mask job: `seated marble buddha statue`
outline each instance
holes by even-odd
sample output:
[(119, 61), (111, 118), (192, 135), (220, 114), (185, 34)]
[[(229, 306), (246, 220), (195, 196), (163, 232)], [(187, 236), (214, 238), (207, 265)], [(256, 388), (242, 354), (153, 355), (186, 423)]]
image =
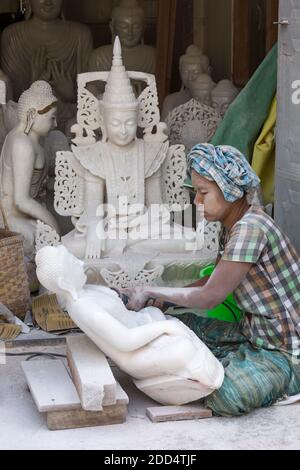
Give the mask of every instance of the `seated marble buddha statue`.
[(138, 388), (155, 400), (164, 405), (182, 405), (202, 398), (209, 395), (215, 390), (221, 387), (224, 377), (224, 370), (222, 365), (202, 341), (187, 327), (180, 321), (171, 317), (167, 317), (158, 309), (153, 307), (145, 308), (138, 312), (132, 312), (127, 309), (115, 291), (102, 286), (88, 285), (82, 261), (75, 258), (62, 246), (45, 247), (39, 251), (36, 257), (37, 275), (42, 285), (51, 292), (55, 293), (66, 308), (71, 318), (92, 341), (105, 354), (123, 371), (131, 376)]
[[(143, 9), (136, 0), (121, 0), (120, 4), (112, 11), (112, 20), (110, 25), (112, 34), (113, 43), (117, 35), (120, 39), (122, 47), (124, 64), (127, 70), (154, 74), (156, 65), (156, 52), (155, 47), (143, 44), (143, 38), (145, 27), (145, 13)], [(89, 64), (89, 71), (109, 71), (111, 67), (113, 52), (113, 44), (99, 47), (92, 53)]]
[(179, 64), (179, 71), (182, 83), (182, 87), (180, 91), (168, 95), (165, 99), (162, 110), (162, 119), (165, 123), (170, 112), (179, 106), (188, 102), (192, 98), (191, 87), (194, 81), (202, 74), (210, 74), (211, 70), (209, 60), (207, 56), (203, 55), (202, 50), (193, 44), (187, 48), (185, 53), (180, 57)]
[(15, 23), (9, 26), (3, 31), (1, 43), (2, 69), (11, 81), (13, 89), (15, 102), (17, 101), (22, 92), (30, 87), (33, 82), (39, 80), (45, 80), (50, 83), (59, 102), (58, 112), (62, 114), (61, 120), (65, 121), (73, 115), (75, 111), (68, 111), (67, 106), (76, 103), (76, 84), (77, 74), (87, 71), (89, 57), (93, 47), (91, 33), (87, 27), (76, 22), (67, 21), (62, 17), (63, 0), (28, 0), (28, 7), (26, 15), (27, 20)]
[(47, 164), (41, 142), (56, 125), (56, 99), (49, 84), (43, 81), (38, 81), (22, 94), (19, 100), (17, 109), (19, 122), (7, 135), (2, 149), (0, 161), (0, 177), (1, 201), (10, 229), (24, 235), (24, 250), (26, 255), (31, 255), (34, 251), (35, 234), (37, 220), (40, 220), (54, 229), (58, 231), (58, 226), (54, 217), (41, 203), (40, 197), (47, 174)]
[[(170, 225), (170, 212), (162, 203), (163, 184), (161, 174), (163, 165), (168, 155), (169, 143), (165, 135), (162, 140), (153, 141), (149, 135), (150, 140), (137, 138), (138, 119), (140, 104), (135, 95), (128, 73), (123, 65), (120, 41), (116, 37), (112, 67), (108, 77), (104, 95), (99, 104), (102, 121), (102, 140), (94, 144), (79, 147), (73, 146), (69, 157), (71, 166), (80, 179), (79, 193), (82, 197), (82, 205), (77, 216), (74, 230), (62, 238), (62, 243), (76, 256), (81, 259), (99, 259), (103, 257), (118, 256), (129, 250), (149, 253), (172, 252), (185, 252), (187, 242), (198, 244), (196, 231), (176, 224)], [(69, 195), (63, 193), (62, 199)]]

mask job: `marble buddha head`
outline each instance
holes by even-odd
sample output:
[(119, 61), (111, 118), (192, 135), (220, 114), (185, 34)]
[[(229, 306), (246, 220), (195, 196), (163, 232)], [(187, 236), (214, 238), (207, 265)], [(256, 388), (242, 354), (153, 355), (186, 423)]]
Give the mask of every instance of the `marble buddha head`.
[(78, 293), (86, 283), (87, 279), (84, 269), (84, 262), (78, 259), (69, 252), (63, 245), (60, 245), (55, 247), (47, 246), (38, 251), (36, 256), (37, 276), (41, 284), (42, 285), (51, 292), (64, 296), (66, 293), (71, 295), (74, 300), (77, 298)]
[(27, 20), (32, 16), (33, 16), (39, 19), (44, 22), (48, 22), (53, 21), (62, 16), (63, 0), (27, 0), (26, 15)]
[(236, 88), (230, 80), (221, 80), (212, 92), (212, 105), (219, 113), (223, 117), (231, 104), (239, 93), (238, 89)]
[(118, 36), (115, 41), (113, 53), (113, 60), (112, 67), (110, 72), (102, 99), (99, 104), (104, 127), (104, 139), (113, 144), (120, 147), (125, 147), (135, 140), (137, 132), (138, 123), (139, 103), (135, 96), (133, 88), (131, 84), (129, 76), (123, 64), (121, 45)]
[(127, 48), (135, 47), (141, 43), (143, 38), (145, 27), (145, 14), (143, 9), (136, 0), (121, 0), (120, 4), (113, 10), (112, 15), (111, 28), (113, 37), (113, 41), (117, 35), (118, 36), (122, 45), (122, 47)]
[(18, 120), (24, 125), (24, 133), (28, 136), (30, 132), (34, 132), (42, 137), (47, 136), (50, 131), (56, 128), (57, 99), (53, 94), (51, 86), (46, 81), (38, 81), (33, 83), (29, 89), (22, 93), (19, 99), (17, 109)]
[(212, 99), (211, 94), (213, 89), (215, 88), (216, 84), (208, 74), (202, 74), (190, 84), (190, 90), (192, 97), (201, 103), (211, 107), (212, 104)]
[(209, 69), (209, 59), (203, 55), (201, 49), (194, 45), (190, 45), (186, 50), (185, 54), (180, 57), (179, 68), (182, 83), (185, 88), (190, 89), (191, 83), (197, 79), (200, 75), (204, 73), (208, 73)]

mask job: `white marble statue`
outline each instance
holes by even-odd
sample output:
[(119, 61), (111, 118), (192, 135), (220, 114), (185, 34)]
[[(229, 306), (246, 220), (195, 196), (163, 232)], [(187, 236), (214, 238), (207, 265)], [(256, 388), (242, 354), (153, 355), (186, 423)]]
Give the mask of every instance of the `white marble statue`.
[(195, 80), (190, 83), (190, 89), (191, 97), (195, 99), (201, 103), (208, 106), (212, 106), (212, 93), (215, 87), (216, 87), (216, 83), (212, 79), (210, 75), (206, 74), (200, 74)]
[(201, 74), (195, 80), (191, 82), (190, 87), (191, 98), (188, 102), (173, 109), (169, 114), (166, 121), (170, 142), (172, 145), (177, 144), (184, 144), (186, 151), (186, 155), (190, 151), (193, 146), (199, 143), (210, 142), (217, 128), (221, 121), (221, 117), (217, 110), (212, 107), (212, 92), (217, 85), (208, 74)]
[(112, 20), (110, 25), (112, 33), (112, 44), (100, 47), (93, 52), (90, 59), (89, 66), (89, 71), (109, 71), (111, 67), (113, 52), (113, 44), (117, 35), (120, 39), (122, 47), (124, 64), (127, 70), (154, 74), (156, 65), (156, 51), (153, 46), (145, 45), (143, 41), (145, 26), (145, 13), (143, 9), (136, 0), (121, 0), (119, 5), (112, 11)]
[(210, 75), (211, 71), (209, 60), (196, 45), (190, 45), (187, 49), (184, 55), (180, 56), (179, 69), (182, 82), (182, 88), (180, 91), (167, 96), (163, 104), (162, 113), (162, 120), (166, 121), (168, 114), (177, 107), (189, 101), (192, 97), (191, 90), (191, 86), (196, 79), (202, 74), (206, 74)]
[(88, 60), (93, 48), (90, 30), (85, 26), (75, 22), (67, 21), (62, 17), (63, 0), (28, 0), (27, 20), (15, 23), (7, 27), (3, 32), (1, 40), (1, 50), (2, 66), (5, 73), (11, 80), (15, 99), (17, 101), (22, 92), (27, 89), (34, 81), (43, 80), (50, 82), (59, 101), (58, 116), (63, 125), (72, 115), (77, 114), (73, 104), (76, 102), (76, 84), (77, 74), (88, 70)]
[(40, 203), (39, 198), (47, 173), (47, 166), (41, 141), (56, 125), (56, 107), (57, 101), (49, 84), (43, 81), (37, 81), (26, 91), (20, 96), (17, 109), (19, 122), (15, 128), (9, 132), (5, 140), (2, 150), (0, 162), (1, 192), (1, 201), (11, 230), (21, 233), (24, 237), (25, 255), (33, 254), (36, 223), (38, 219), (58, 231), (58, 227), (55, 219), (45, 207)]
[(220, 114), (222, 118), (223, 118), (229, 107), (231, 103), (232, 103), (239, 93), (239, 91), (233, 84), (230, 80), (221, 80), (217, 85), (211, 92), (212, 100), (212, 105)]
[(132, 377), (136, 386), (153, 399), (164, 405), (181, 405), (201, 399), (221, 387), (224, 377), (224, 368), (201, 340), (179, 320), (166, 316), (157, 308), (146, 308), (138, 313), (128, 311), (116, 292), (104, 287), (87, 285), (83, 263), (70, 254), (62, 245), (57, 247), (46, 247), (39, 251), (36, 257), (37, 275), (42, 285), (50, 291), (55, 293), (64, 304), (71, 318), (90, 339), (122, 370)]
[[(76, 216), (75, 229), (62, 238), (62, 243), (78, 258), (92, 260), (120, 255), (127, 251), (145, 253), (176, 253), (186, 251), (186, 243), (198, 245), (197, 232), (170, 222), (171, 214), (163, 204), (163, 192), (169, 189), (168, 183), (162, 179), (162, 168), (172, 152), (164, 134), (146, 134), (144, 139), (137, 139), (137, 130), (141, 108), (141, 104), (136, 98), (130, 81), (130, 77), (123, 65), (120, 42), (117, 37), (115, 43), (113, 63), (110, 73), (106, 73), (107, 81), (105, 92), (99, 104), (101, 117), (102, 140), (92, 145), (72, 146), (72, 152), (62, 154), (63, 162), (57, 159), (57, 175), (56, 194), (57, 208), (63, 216), (64, 209), (69, 210), (72, 197), (78, 200), (71, 215)], [(76, 192), (72, 184), (72, 177), (67, 182), (65, 157), (78, 178)], [(145, 116), (151, 116), (151, 107), (147, 100), (145, 105), (148, 112)], [(202, 248), (202, 237), (199, 237), (199, 249)], [(182, 190), (179, 186), (177, 197)], [(182, 151), (181, 147), (175, 150)], [(105, 203), (109, 205), (107, 209)]]
[(221, 122), (221, 117), (215, 109), (200, 102), (196, 99), (193, 98), (185, 104), (177, 107), (170, 113), (167, 119), (167, 123), (170, 142), (172, 145), (180, 143), (184, 145), (187, 154), (195, 144), (210, 142)]

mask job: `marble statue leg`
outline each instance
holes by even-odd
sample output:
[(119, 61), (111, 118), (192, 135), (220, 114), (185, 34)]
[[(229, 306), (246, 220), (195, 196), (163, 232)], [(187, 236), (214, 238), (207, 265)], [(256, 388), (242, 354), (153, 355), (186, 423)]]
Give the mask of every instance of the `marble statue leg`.
[(134, 383), (138, 389), (154, 400), (163, 405), (178, 406), (193, 402), (199, 400), (205, 396), (207, 396), (207, 388), (202, 387), (200, 383), (187, 378), (176, 376), (163, 376), (142, 380), (134, 380)]
[(61, 243), (66, 247), (68, 251), (74, 255), (76, 257), (80, 259), (84, 259), (85, 257), (86, 245), (86, 237), (83, 235), (78, 234), (75, 229), (69, 233), (61, 238)]

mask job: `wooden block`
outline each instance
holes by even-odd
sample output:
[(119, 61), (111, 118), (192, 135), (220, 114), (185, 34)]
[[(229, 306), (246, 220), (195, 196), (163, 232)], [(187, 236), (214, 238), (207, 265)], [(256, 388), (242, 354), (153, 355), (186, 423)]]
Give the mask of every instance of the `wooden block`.
[(195, 420), (208, 418), (212, 418), (212, 411), (204, 408), (200, 406), (163, 406), (159, 407), (155, 407), (147, 408), (146, 413), (150, 420), (155, 423), (171, 421), (191, 420)]
[(81, 409), (81, 405), (79, 397), (71, 378), (66, 368), (61, 360), (44, 360), (40, 361), (29, 361), (21, 363), (30, 390), (37, 407), (40, 412), (57, 411), (68, 409), (71, 410)]
[(47, 425), (50, 430), (61, 430), (108, 425), (121, 424), (126, 421), (127, 409), (127, 405), (114, 405), (112, 406), (104, 407), (102, 412), (91, 412), (83, 410), (61, 411), (47, 412)]
[(107, 360), (105, 356), (93, 342), (86, 335), (81, 335), (67, 338), (67, 354), (68, 362), (72, 375), (74, 383), (81, 401), (82, 408), (87, 411), (101, 411), (104, 406), (108, 406), (116, 404), (116, 382)]

